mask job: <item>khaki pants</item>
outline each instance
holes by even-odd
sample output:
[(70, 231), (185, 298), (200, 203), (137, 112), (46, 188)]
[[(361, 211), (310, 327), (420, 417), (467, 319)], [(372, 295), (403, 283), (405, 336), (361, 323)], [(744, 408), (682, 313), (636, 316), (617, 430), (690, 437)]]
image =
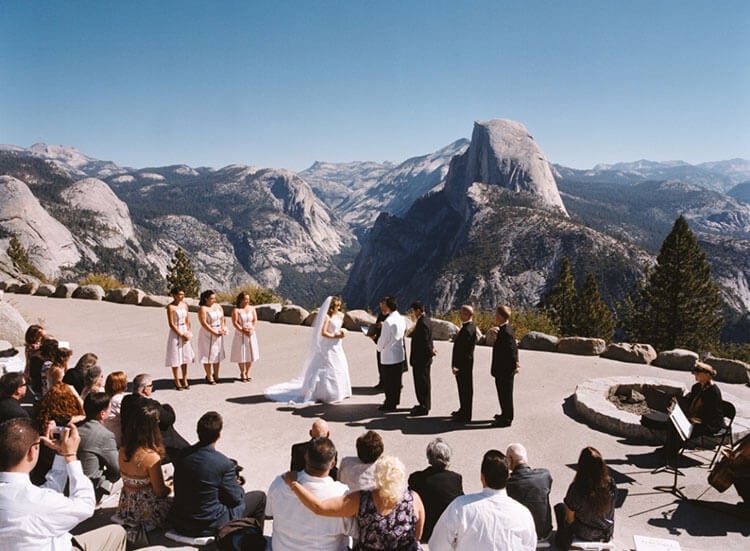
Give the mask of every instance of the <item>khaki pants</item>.
[(126, 551), (126, 531), (122, 526), (115, 524), (111, 524), (73, 537), (73, 548), (85, 551)]

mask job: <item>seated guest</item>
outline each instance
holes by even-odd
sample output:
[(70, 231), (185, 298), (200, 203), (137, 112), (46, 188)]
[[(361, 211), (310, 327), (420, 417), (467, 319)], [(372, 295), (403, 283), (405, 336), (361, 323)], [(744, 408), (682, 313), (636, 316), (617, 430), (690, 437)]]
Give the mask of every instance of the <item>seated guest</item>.
[(350, 490), (354, 491), (359, 490), (371, 490), (375, 488), (374, 473), (374, 466), (376, 461), (382, 454), (384, 450), (384, 444), (380, 435), (374, 431), (369, 431), (357, 438), (356, 443), (357, 456), (348, 456), (343, 458), (341, 462), (341, 468), (339, 474), (339, 480), (348, 486)]
[(532, 469), (528, 464), (527, 451), (524, 446), (518, 443), (513, 443), (506, 449), (506, 457), (511, 474), (507, 484), (507, 494), (528, 508), (534, 519), (538, 539), (542, 540), (547, 538), (552, 530), (552, 520), (549, 499), (552, 482), (551, 474), (547, 469), (541, 468)]
[(79, 359), (74, 367), (67, 370), (64, 377), (63, 382), (73, 386), (80, 395), (82, 393), (85, 385), (84, 374), (88, 368), (97, 364), (98, 358), (96, 354), (88, 352), (82, 355)]
[(26, 382), (23, 374), (19, 372), (11, 372), (5, 374), (0, 377), (0, 422), (10, 419), (20, 417), (29, 417), (29, 413), (20, 404), (20, 402), (26, 394)]
[(283, 476), (284, 480), (303, 504), (317, 514), (328, 517), (356, 517), (358, 532), (356, 547), (359, 551), (392, 550), (418, 550), (424, 523), (424, 507), (418, 494), (409, 490), (407, 486), (405, 469), (402, 462), (394, 456), (383, 456), (375, 464), (375, 487), (372, 491), (366, 490), (355, 491), (345, 495), (321, 500), (297, 480), (298, 473), (290, 471)]
[[(342, 551), (348, 549), (348, 536), (353, 534), (353, 523), (351, 519), (335, 518), (322, 518), (314, 514), (300, 502), (280, 476), (274, 479), (269, 489), (266, 507), (266, 516), (273, 516), (273, 525), (272, 546), (275, 551), (297, 551), (303, 549), (310, 551)], [(304, 486), (320, 500), (343, 495), (349, 491), (345, 484), (331, 480), (328, 472), (336, 459), (336, 449), (332, 441), (326, 437), (319, 437), (308, 443), (305, 469), (298, 473), (298, 482)]]
[(105, 383), (105, 392), (111, 397), (109, 414), (103, 425), (115, 435), (115, 439), (119, 448), (122, 440), (121, 419), (121, 406), (122, 400), (126, 394), (127, 386), (127, 375), (122, 371), (115, 371), (107, 376)]
[(221, 435), (223, 424), (222, 416), (216, 412), (206, 412), (197, 423), (198, 443), (183, 449), (174, 460), (174, 487), (175, 493), (170, 518), (175, 528), (179, 533), (192, 537), (215, 535), (218, 529), (227, 522), (244, 516), (256, 518), (262, 534), (265, 512), (266, 497), (264, 492), (258, 490), (245, 493), (237, 478), (237, 463), (217, 450), (215, 446)]
[(425, 524), (421, 540), (424, 544), (429, 540), (435, 524), (446, 507), (457, 497), (464, 494), (461, 475), (447, 469), (450, 462), (452, 450), (448, 444), (441, 438), (436, 438), (429, 443), (426, 450), (426, 454), (429, 465), (426, 469), (412, 473), (408, 480), (409, 487), (420, 495), (425, 509)]
[(490, 449), (483, 457), (480, 477), (483, 488), (481, 492), (457, 497), (445, 510), (436, 524), (429, 542), (430, 551), (458, 550), (463, 551), (532, 551), (536, 549), (537, 541), (533, 518), (527, 508), (508, 496), (505, 490), (509, 472), (502, 452)]
[(588, 541), (610, 541), (614, 531), (614, 508), (616, 493), (616, 486), (607, 466), (599, 451), (592, 447), (585, 447), (580, 454), (574, 479), (567, 491), (564, 502), (555, 506), (557, 525), (556, 544), (566, 550), (573, 539)]
[(133, 411), (136, 411), (144, 405), (148, 404), (156, 408), (159, 413), (159, 425), (165, 450), (165, 454), (162, 460), (163, 464), (171, 462), (175, 454), (180, 450), (188, 446), (188, 442), (173, 428), (176, 418), (174, 410), (169, 404), (163, 404), (152, 398), (153, 382), (151, 375), (143, 373), (136, 376), (133, 381), (133, 393), (122, 398), (120, 412), (123, 435), (127, 430), (127, 425)]
[[(42, 394), (44, 395), (52, 385), (63, 382), (64, 375), (68, 368), (69, 361), (73, 351), (69, 347), (69, 343), (65, 342), (59, 341), (57, 350), (52, 353), (51, 359), (51, 363), (45, 362), (42, 368)], [(80, 394), (75, 388), (71, 386), (71, 390), (80, 398)]]
[(102, 368), (96, 364), (85, 369), (84, 374), (84, 387), (80, 394), (83, 401), (89, 393), (96, 392), (104, 392), (104, 376)]
[[(330, 430), (326, 421), (322, 419), (315, 419), (309, 432), (310, 440), (293, 444), (291, 450), (291, 457), (290, 470), (297, 471), (302, 471), (305, 467), (305, 453), (310, 442), (316, 438), (323, 437), (330, 438)], [(337, 457), (328, 475), (334, 480), (337, 480), (338, 470), (336, 466)]]
[(27, 381), (29, 384), (29, 388), (37, 400), (42, 397), (47, 372), (53, 363), (53, 357), (58, 353), (58, 341), (50, 336), (44, 336), (38, 349), (30, 354), (28, 362), (27, 375)]
[(123, 436), (123, 444), (119, 451), (118, 459), (123, 485), (118, 505), (118, 514), (125, 524), (133, 527), (143, 524), (147, 530), (164, 526), (171, 504), (168, 497), (172, 489), (164, 480), (161, 461), (164, 454), (164, 448), (159, 429), (159, 411), (153, 404), (146, 404), (133, 412), (133, 422), (128, 425)]
[[(51, 550), (92, 549), (107, 551), (126, 551), (126, 532), (120, 525), (110, 525), (72, 537), (69, 531), (93, 515), (95, 508), (94, 490), (90, 481), (83, 473), (76, 454), (80, 439), (76, 427), (70, 424), (56, 440), (49, 438), (49, 434), (41, 437), (29, 418), (16, 418), (0, 423), (0, 541), (3, 549), (24, 550)], [(55, 454), (54, 464), (41, 488), (31, 484), (29, 474), (37, 461), (41, 443)], [(68, 496), (64, 495), (65, 485), (69, 485)]]
[(78, 451), (84, 474), (93, 482), (98, 502), (102, 496), (111, 492), (112, 483), (120, 479), (120, 470), (118, 462), (118, 450), (114, 435), (102, 424), (108, 415), (110, 399), (106, 393), (90, 393), (84, 401), (84, 410), (86, 414), (86, 420), (78, 426), (81, 441)]

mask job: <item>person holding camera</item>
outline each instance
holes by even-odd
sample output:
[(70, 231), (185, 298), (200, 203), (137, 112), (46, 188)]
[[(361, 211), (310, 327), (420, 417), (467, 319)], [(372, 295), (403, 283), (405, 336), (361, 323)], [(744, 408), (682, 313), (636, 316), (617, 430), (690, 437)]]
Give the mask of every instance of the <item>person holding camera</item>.
[(217, 534), (218, 529), (229, 521), (244, 517), (256, 518), (261, 534), (265, 517), (266, 495), (263, 491), (251, 491), (246, 493), (241, 485), (240, 468), (237, 463), (217, 450), (215, 446), (221, 435), (223, 420), (219, 413), (211, 411), (204, 414), (197, 423), (198, 442), (182, 450), (174, 460), (174, 496), (170, 519), (176, 531), (183, 535), (193, 537), (212, 536)]
[[(14, 418), (0, 424), (0, 540), (5, 549), (33, 549), (126, 551), (126, 532), (120, 525), (108, 525), (73, 537), (69, 531), (93, 515), (95, 508), (95, 495), (92, 483), (84, 474), (76, 454), (81, 440), (77, 429), (73, 424), (56, 431), (58, 438), (53, 438), (52, 424), (48, 424), (46, 434), (41, 436), (30, 418)], [(55, 452), (55, 459), (42, 487), (33, 486), (29, 474), (37, 463), (41, 445)], [(66, 483), (70, 484), (67, 497), (64, 493)]]

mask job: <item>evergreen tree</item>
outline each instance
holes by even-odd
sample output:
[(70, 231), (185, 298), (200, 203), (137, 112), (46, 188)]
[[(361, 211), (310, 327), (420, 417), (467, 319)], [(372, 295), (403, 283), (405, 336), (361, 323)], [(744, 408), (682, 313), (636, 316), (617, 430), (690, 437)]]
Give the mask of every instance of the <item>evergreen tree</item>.
[(184, 250), (179, 247), (175, 252), (172, 263), (168, 267), (167, 280), (170, 290), (175, 287), (181, 288), (187, 297), (198, 297), (200, 289), (192, 265)]
[(577, 306), (577, 334), (582, 337), (601, 338), (608, 342), (612, 339), (616, 321), (611, 309), (605, 304), (601, 298), (596, 280), (593, 274), (589, 273), (580, 294)]
[(541, 308), (545, 311), (551, 320), (558, 326), (560, 333), (564, 336), (571, 336), (576, 334), (576, 314), (577, 294), (575, 285), (575, 281), (571, 272), (570, 263), (567, 257), (562, 257), (560, 272), (556, 283), (545, 295), (540, 304)]
[(12, 234), (7, 251), (8, 256), (22, 273), (31, 275), (37, 278), (43, 282), (47, 281), (46, 276), (30, 261), (26, 250), (14, 234), (13, 236)]
[(663, 243), (657, 258), (657, 263), (641, 293), (642, 311), (636, 315), (642, 340), (650, 343), (658, 350), (667, 350), (679, 347), (703, 352), (718, 343), (723, 322), (721, 310), (722, 304), (718, 288), (711, 278), (711, 272), (705, 255), (683, 216), (679, 216), (674, 224), (672, 230)]

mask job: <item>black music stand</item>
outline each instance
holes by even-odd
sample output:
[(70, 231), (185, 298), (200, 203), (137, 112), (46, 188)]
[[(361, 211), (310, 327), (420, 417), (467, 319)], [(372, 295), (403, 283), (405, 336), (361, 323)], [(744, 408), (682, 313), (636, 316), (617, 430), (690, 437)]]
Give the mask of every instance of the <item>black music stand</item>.
[[(684, 449), (685, 442), (691, 437), (693, 426), (676, 401), (673, 405), (667, 416), (675, 429), (681, 441), (681, 445), (678, 457), (682, 456)], [(651, 474), (663, 472), (673, 473), (674, 477), (672, 486), (655, 486), (654, 489), (660, 491), (670, 493), (681, 499), (688, 499), (686, 495), (681, 491), (683, 487), (678, 487), (678, 476), (685, 476), (676, 466), (669, 463), (670, 458), (667, 458), (667, 464), (652, 471)]]

